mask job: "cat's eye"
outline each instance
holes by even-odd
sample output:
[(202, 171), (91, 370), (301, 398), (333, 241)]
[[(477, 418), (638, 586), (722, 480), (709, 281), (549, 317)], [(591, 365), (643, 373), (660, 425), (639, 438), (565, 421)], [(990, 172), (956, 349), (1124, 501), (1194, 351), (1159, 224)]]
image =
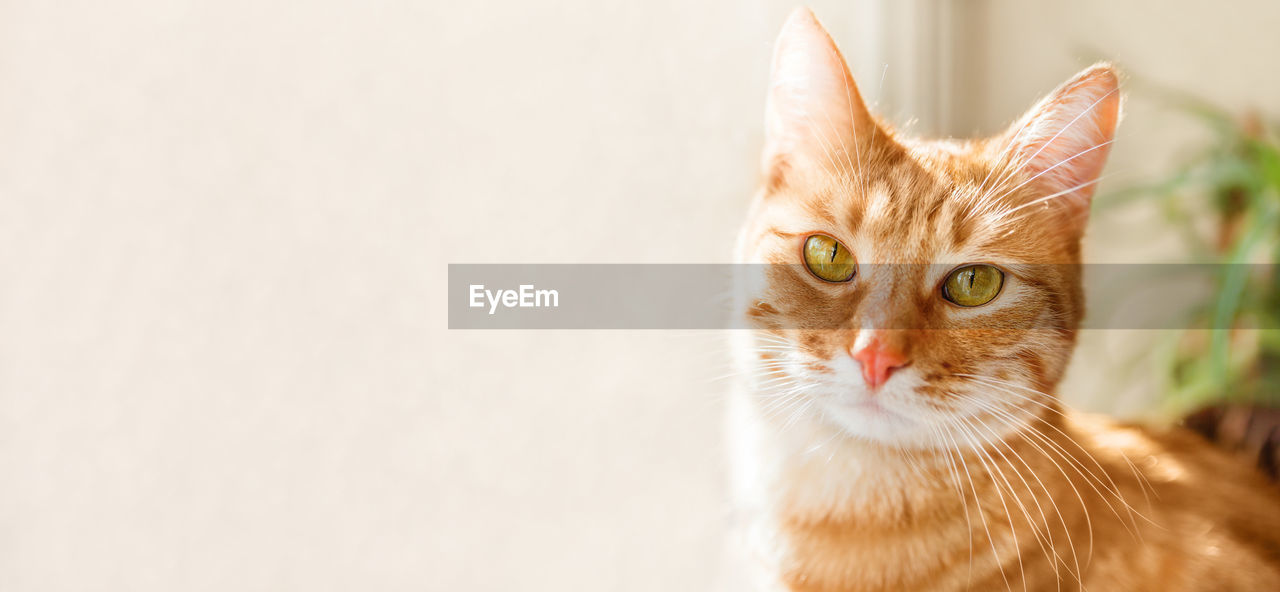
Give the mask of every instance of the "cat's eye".
[(856, 270), (856, 263), (851, 252), (838, 241), (830, 236), (817, 234), (809, 237), (804, 244), (803, 254), (806, 267), (817, 277), (825, 281), (836, 283), (846, 282), (852, 279)]
[(948, 300), (958, 305), (968, 307), (976, 307), (992, 301), (1001, 291), (1004, 280), (1004, 273), (995, 266), (980, 264), (962, 266), (950, 273), (943, 286), (943, 296)]

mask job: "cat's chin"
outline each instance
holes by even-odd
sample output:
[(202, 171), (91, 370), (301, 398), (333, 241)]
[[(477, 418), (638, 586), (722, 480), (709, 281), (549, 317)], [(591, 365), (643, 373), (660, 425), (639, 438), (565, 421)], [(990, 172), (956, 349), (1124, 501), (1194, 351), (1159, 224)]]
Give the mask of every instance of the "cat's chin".
[(852, 437), (890, 446), (918, 448), (933, 447), (938, 444), (932, 440), (933, 432), (922, 420), (895, 408), (881, 398), (873, 397), (863, 397), (855, 400), (841, 399), (826, 401), (823, 405), (826, 417), (841, 430)]

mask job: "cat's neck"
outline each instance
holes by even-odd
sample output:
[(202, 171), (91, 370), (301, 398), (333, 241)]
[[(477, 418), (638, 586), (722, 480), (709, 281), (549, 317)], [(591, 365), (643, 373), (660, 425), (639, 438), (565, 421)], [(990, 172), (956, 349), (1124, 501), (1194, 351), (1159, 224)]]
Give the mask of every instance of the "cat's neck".
[(983, 447), (896, 447), (856, 437), (817, 414), (780, 418), (768, 412), (767, 401), (744, 389), (732, 398), (729, 447), (734, 451), (735, 493), (744, 506), (788, 512), (794, 518), (808, 516), (819, 518), (860, 516), (864, 520), (876, 520), (908, 513), (937, 510), (929, 505), (953, 505), (957, 499), (956, 488), (971, 490), (975, 485), (1034, 471), (1055, 473), (1091, 462), (1091, 453), (1078, 438), (1067, 434), (1072, 428), (1065, 412), (1052, 402), (1036, 408), (1040, 412), (1017, 431), (983, 437)]
[[(1003, 576), (996, 558), (1016, 557), (1050, 529), (1063, 540), (1086, 540), (1088, 523), (1085, 499), (1095, 506), (1107, 503), (1075, 488), (1108, 489), (1102, 477), (1089, 484), (1091, 453), (1077, 446), (1063, 415), (1054, 412), (986, 448), (903, 451), (848, 436), (814, 418), (793, 420), (788, 426), (770, 421), (749, 393), (740, 393), (734, 409), (734, 444), (740, 454), (737, 492), (747, 514), (756, 552), (784, 582), (808, 582), (790, 589), (858, 589), (883, 587), (884, 582), (899, 582), (903, 588), (963, 587), (968, 581), (979, 589), (1001, 585)], [(1060, 566), (1036, 563), (1042, 577), (1078, 568), (1064, 557)], [(849, 557), (867, 558), (856, 573), (843, 569)], [(1081, 506), (1053, 501), (1074, 499), (1082, 494)], [(921, 552), (939, 559), (934, 563), (920, 562)], [(988, 526), (1009, 524), (1009, 530)], [(1096, 468), (1102, 476), (1112, 471)]]
[(807, 517), (815, 519), (861, 516), (866, 519), (894, 516), (913, 511), (951, 484), (949, 469), (952, 461), (944, 451), (920, 449), (900, 449), (854, 437), (816, 415), (780, 419), (770, 415), (749, 392), (735, 397), (731, 426), (732, 448), (738, 458), (735, 473), (739, 498), (749, 506), (766, 507), (775, 512), (784, 511), (796, 519)]

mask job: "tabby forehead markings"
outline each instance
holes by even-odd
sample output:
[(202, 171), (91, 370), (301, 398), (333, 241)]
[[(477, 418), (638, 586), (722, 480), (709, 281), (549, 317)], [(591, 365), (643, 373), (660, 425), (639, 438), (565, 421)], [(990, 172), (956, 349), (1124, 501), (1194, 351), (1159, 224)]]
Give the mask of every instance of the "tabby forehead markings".
[(891, 207), (891, 197), (887, 187), (882, 183), (875, 183), (863, 200), (865, 200), (863, 207), (865, 221), (868, 225), (879, 226), (883, 225), (886, 217)]

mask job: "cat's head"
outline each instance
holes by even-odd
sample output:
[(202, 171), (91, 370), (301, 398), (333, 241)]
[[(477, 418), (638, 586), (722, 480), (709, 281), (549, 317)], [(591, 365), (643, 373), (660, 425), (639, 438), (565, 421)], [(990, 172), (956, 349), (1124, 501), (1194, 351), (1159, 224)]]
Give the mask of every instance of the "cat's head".
[(739, 238), (738, 261), (764, 264), (740, 300), (740, 311), (755, 328), (752, 354), (759, 395), (770, 409), (812, 414), (854, 435), (895, 445), (939, 445), (939, 426), (978, 421), (997, 431), (1041, 406), (1065, 370), (1083, 311), (1079, 248), (1091, 199), (1120, 115), (1116, 73), (1106, 65), (1090, 67), (1060, 87), (998, 137), (966, 142), (917, 140), (901, 136), (869, 113), (838, 49), (810, 12), (803, 8), (792, 14), (776, 43), (768, 98), (762, 186)]

